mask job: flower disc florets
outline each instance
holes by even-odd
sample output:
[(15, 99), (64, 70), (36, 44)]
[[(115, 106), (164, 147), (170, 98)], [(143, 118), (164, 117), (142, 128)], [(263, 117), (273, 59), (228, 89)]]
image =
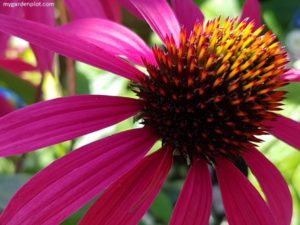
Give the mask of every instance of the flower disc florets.
[(191, 158), (200, 157), (212, 162), (215, 157), (221, 155), (231, 158), (238, 157), (246, 145), (260, 140), (254, 136), (266, 133), (267, 128), (263, 126), (263, 121), (274, 119), (275, 115), (273, 111), (279, 110), (280, 102), (284, 96), (284, 92), (275, 90), (287, 83), (279, 77), (286, 71), (285, 66), (287, 62), (286, 53), (277, 40), (274, 34), (269, 31), (262, 35), (263, 27), (254, 30), (253, 23), (245, 21), (238, 23), (236, 19), (227, 19), (221, 24), (219, 19), (208, 21), (205, 25), (201, 23), (196, 23), (189, 37), (183, 28), (180, 34), (180, 42), (177, 46), (172, 37), (167, 37), (163, 48), (154, 46), (153, 50), (158, 66), (152, 65), (145, 61), (145, 65), (149, 74), (138, 83), (134, 84), (134, 90), (143, 101), (143, 107), (140, 116), (144, 125), (151, 127), (159, 136), (164, 144)]

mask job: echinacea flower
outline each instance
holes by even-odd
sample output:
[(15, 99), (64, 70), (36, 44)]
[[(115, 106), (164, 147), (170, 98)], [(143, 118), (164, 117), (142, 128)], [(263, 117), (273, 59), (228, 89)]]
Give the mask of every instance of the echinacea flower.
[[(208, 224), (212, 198), (211, 183), (208, 164), (215, 168), (221, 191), (227, 219), (231, 225), (289, 225), (291, 220), (292, 204), (290, 193), (284, 180), (278, 171), (255, 147), (260, 134), (270, 133), (294, 147), (300, 149), (299, 133), (300, 124), (277, 113), (285, 93), (277, 88), (284, 86), (290, 76), (300, 76), (286, 68), (286, 53), (272, 32), (262, 33), (263, 29), (256, 17), (259, 4), (254, 0), (247, 0), (240, 20), (227, 18), (221, 23), (220, 18), (207, 21), (188, 19), (188, 13), (177, 14), (177, 18), (165, 0), (131, 0), (131, 2), (163, 42), (163, 47), (155, 46), (152, 50), (133, 33), (124, 27), (109, 21), (98, 19), (79, 20), (57, 29), (32, 22), (0, 15), (0, 30), (25, 39), (34, 44), (123, 76), (131, 80), (131, 89), (137, 93), (138, 99), (98, 95), (85, 95), (60, 98), (32, 105), (9, 114), (0, 120), (0, 140), (0, 155), (5, 156), (22, 153), (67, 140), (101, 129), (133, 116), (145, 126), (116, 134), (86, 145), (57, 160), (36, 175), (17, 192), (1, 215), (0, 224), (11, 225), (35, 225), (58, 224), (98, 194), (104, 192), (88, 211), (79, 225), (102, 224), (137, 224), (159, 191), (172, 165), (172, 156), (175, 152), (189, 161), (189, 171), (169, 224)], [(265, 200), (234, 164), (240, 160), (244, 160), (259, 182), (265, 196)], [(145, 156), (157, 140), (162, 141), (162, 147), (151, 154)], [(189, 1), (177, 1), (179, 8), (186, 8)], [(148, 74), (139, 71), (133, 64), (144, 66)], [(192, 4), (188, 4), (191, 9), (186, 12), (199, 10)], [(190, 34), (183, 27), (193, 27)], [(249, 16), (253, 21), (243, 19)]]

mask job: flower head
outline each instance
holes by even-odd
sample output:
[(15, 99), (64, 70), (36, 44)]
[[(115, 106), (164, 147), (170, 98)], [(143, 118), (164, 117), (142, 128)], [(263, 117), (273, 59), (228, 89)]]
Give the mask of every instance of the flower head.
[[(7, 224), (57, 224), (100, 192), (107, 188), (85, 215), (79, 224), (137, 224), (159, 191), (172, 165), (172, 156), (176, 151), (189, 162), (189, 171), (169, 224), (208, 224), (212, 198), (211, 184), (208, 165), (215, 167), (227, 218), (231, 225), (275, 224), (282, 225), (290, 224), (292, 209), (291, 197), (287, 185), (278, 171), (255, 147), (258, 134), (270, 133), (300, 150), (299, 134), (300, 124), (277, 113), (285, 93), (277, 88), (284, 86), (289, 76), (298, 74), (286, 68), (286, 53), (271, 32), (263, 33), (259, 21), (228, 19), (221, 23), (219, 18), (203, 23), (201, 16), (198, 22), (195, 17), (187, 18), (187, 12), (192, 11), (197, 15), (203, 15), (190, 1), (171, 1), (178, 8), (186, 9), (185, 13), (173, 12), (167, 2), (159, 0), (130, 0), (132, 5), (163, 41), (164, 46), (151, 49), (132, 32), (122, 26), (106, 20), (92, 19), (76, 21), (61, 28), (55, 29), (27, 21), (0, 16), (0, 30), (19, 36), (37, 45), (46, 45), (50, 49), (125, 77), (132, 81), (131, 89), (137, 93), (138, 99), (107, 96), (76, 96), (57, 99), (32, 105), (4, 117), (0, 122), (0, 131), (6, 133), (5, 137), (0, 137), (0, 155), (5, 156), (24, 152), (73, 138), (109, 126), (134, 115), (145, 127), (122, 132), (92, 143), (74, 151), (53, 163), (35, 176), (16, 193), (0, 218), (0, 222)], [(265, 201), (235, 165), (238, 160), (245, 161), (259, 182), (265, 195)], [(162, 141), (162, 147), (150, 155), (144, 156), (158, 139)], [(257, 6), (257, 1), (249, 0), (245, 5), (242, 17), (250, 13), (249, 8)], [(143, 65), (147, 71), (146, 75), (131, 64)], [(181, 29), (177, 19), (185, 24), (190, 30)], [(35, 33), (26, 32), (30, 27)], [(23, 24), (16, 28), (14, 24)]]
[(275, 35), (270, 32), (261, 35), (263, 27), (253, 30), (254, 24), (243, 21), (237, 24), (236, 20), (227, 18), (221, 26), (220, 19), (210, 20), (205, 24), (197, 23), (189, 36), (184, 29), (180, 33), (180, 40), (178, 48), (172, 37), (166, 39), (164, 48), (154, 47), (153, 51), (157, 64), (153, 65), (145, 60), (145, 66), (150, 76), (142, 77), (139, 82), (133, 84), (133, 88), (144, 104), (139, 116), (145, 125), (151, 127), (160, 137), (165, 145), (172, 147), (190, 158), (199, 157), (211, 161), (216, 157), (222, 155), (233, 159), (239, 155), (249, 143), (258, 141), (256, 135), (265, 134), (267, 129), (262, 123), (266, 120), (272, 120), (276, 118), (274, 111), (278, 109), (279, 103), (283, 98), (285, 92), (276, 90), (287, 83), (280, 78), (286, 71), (285, 66), (287, 62), (286, 53), (275, 39)]

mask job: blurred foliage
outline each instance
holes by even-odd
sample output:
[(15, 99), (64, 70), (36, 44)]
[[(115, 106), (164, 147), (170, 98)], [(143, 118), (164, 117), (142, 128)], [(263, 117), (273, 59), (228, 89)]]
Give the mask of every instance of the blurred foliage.
[(0, 85), (1, 87), (5, 87), (11, 90), (20, 96), (22, 96), (22, 99), (26, 102), (24, 103), (30, 104), (34, 103), (36, 94), (36, 90), (32, 84), (22, 79), (17, 76), (10, 73), (2, 69), (0, 69)]
[[(6, 158), (0, 158), (0, 193), (0, 210), (4, 207), (9, 199), (18, 188), (30, 177), (56, 159), (63, 156), (72, 150), (92, 141), (116, 132), (122, 131), (134, 126), (139, 126), (131, 118), (116, 125), (88, 135), (78, 138), (73, 141), (63, 143), (43, 149), (21, 156), (17, 156)], [(300, 224), (300, 156), (299, 152), (280, 141), (266, 135), (265, 140), (260, 146), (260, 148), (282, 173), (288, 183), (293, 196), (294, 204), (294, 208), (293, 225)], [(124, 79), (81, 63), (76, 63), (75, 69), (76, 75), (76, 94), (100, 94), (117, 95), (134, 97), (134, 95), (128, 88), (128, 81)], [(168, 180), (149, 211), (144, 217), (140, 224), (147, 225), (164, 225), (168, 223), (174, 205), (183, 183), (186, 172), (186, 169), (176, 165), (172, 170)], [(291, 0), (283, 2), (280, 0), (262, 0), (262, 17), (267, 26), (275, 32), (283, 43), (286, 35), (291, 29), (291, 20), (296, 10), (300, 8), (299, 0)], [(203, 12), (207, 18), (214, 18), (220, 15), (224, 16), (239, 16), (244, 0), (196, 0)], [(35, 102), (36, 93), (32, 85), (14, 76), (3, 70), (0, 70), (0, 86), (8, 87), (23, 98), (28, 105)], [(44, 96), (46, 99), (63, 95), (68, 95), (68, 86), (65, 69), (58, 70), (59, 77), (48, 77), (44, 85)], [(289, 84), (287, 88), (285, 88), (288, 92), (287, 99), (284, 101), (285, 105), (282, 114), (299, 121), (300, 119), (300, 100), (299, 96), (300, 84)], [(152, 43), (157, 41), (154, 35), (151, 36), (149, 28), (145, 28), (146, 24), (126, 13), (124, 23), (129, 26), (142, 36), (146, 40)], [(91, 203), (89, 203), (64, 222), (63, 225), (72, 225), (79, 221)], [(28, 58), (32, 58), (32, 52), (31, 55), (26, 54), (22, 57)], [(255, 183), (255, 179), (250, 174), (250, 179)], [(16, 167), (22, 168), (16, 171)]]
[(14, 193), (15, 192), (30, 178), (30, 175), (24, 174), (14, 174), (16, 175), (12, 175), (6, 176), (0, 175), (0, 208), (4, 208), (7, 203)]

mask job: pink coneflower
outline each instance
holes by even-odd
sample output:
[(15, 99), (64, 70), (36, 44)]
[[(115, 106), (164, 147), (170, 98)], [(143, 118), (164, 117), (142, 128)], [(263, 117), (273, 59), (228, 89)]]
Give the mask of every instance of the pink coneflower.
[[(38, 45), (131, 79), (131, 89), (139, 95), (137, 99), (110, 96), (90, 95), (67, 97), (36, 104), (9, 114), (0, 120), (0, 131), (5, 134), (0, 137), (0, 155), (5, 156), (22, 153), (67, 140), (104, 128), (134, 115), (143, 127), (122, 132), (84, 146), (56, 161), (36, 175), (17, 192), (1, 215), (0, 223), (7, 225), (33, 225), (58, 224), (98, 194), (106, 190), (87, 212), (79, 224), (123, 224), (137, 224), (149, 207), (162, 186), (172, 165), (172, 154), (178, 154), (188, 161), (189, 171), (169, 224), (208, 224), (212, 198), (211, 182), (208, 165), (215, 168), (221, 191), (227, 219), (231, 225), (274, 225), (289, 225), (291, 220), (292, 202), (288, 187), (278, 171), (255, 147), (260, 134), (270, 133), (294, 147), (300, 149), (299, 133), (300, 127), (299, 123), (276, 113), (285, 92), (276, 89), (285, 85), (289, 76), (300, 77), (297, 73), (286, 69), (286, 54), (271, 31), (263, 33), (256, 16), (252, 16), (251, 12), (258, 12), (258, 4), (254, 0), (246, 2), (241, 20), (227, 18), (222, 24), (219, 18), (205, 23), (201, 20), (188, 19), (189, 12), (198, 10), (195, 6), (184, 1), (176, 1), (179, 8), (192, 7), (176, 17), (167, 2), (159, 0), (131, 0), (133, 4), (163, 42), (163, 47), (154, 47), (152, 51), (133, 33), (122, 26), (109, 21), (97, 19), (80, 20), (57, 29), (31, 22), (5, 16), (0, 17), (0, 30), (18, 36)], [(234, 164), (243, 159), (258, 180), (265, 195), (265, 200)], [(144, 156), (158, 139), (162, 142), (162, 147), (150, 155)], [(180, 27), (177, 17), (187, 27), (193, 27), (191, 33)], [(146, 75), (131, 64), (143, 65), (147, 70)], [(255, 18), (254, 23), (243, 20), (244, 16)]]

